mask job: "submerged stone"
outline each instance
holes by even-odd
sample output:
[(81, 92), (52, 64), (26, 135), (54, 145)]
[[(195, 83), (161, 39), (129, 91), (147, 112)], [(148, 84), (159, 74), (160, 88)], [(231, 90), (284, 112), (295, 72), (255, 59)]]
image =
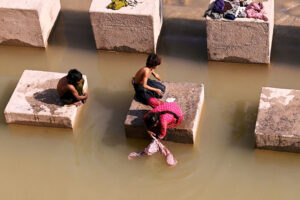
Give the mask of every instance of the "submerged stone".
[(258, 115), (256, 124), (255, 133), (256, 147), (259, 148), (282, 151), (300, 152), (300, 90), (283, 89), (264, 87), (261, 94)]
[[(77, 107), (74, 105), (63, 105), (58, 94), (56, 89), (59, 79), (67, 75), (63, 73), (47, 72), (40, 71), (25, 70), (22, 75), (6, 107), (4, 112), (7, 123), (41, 126), (72, 128), (74, 127), (76, 116), (79, 110), (83, 106)], [(86, 76), (83, 76), (85, 80), (84, 91), (86, 91), (88, 86)]]
[[(165, 140), (170, 141), (181, 143), (189, 143), (194, 144), (197, 133), (197, 130), (204, 101), (204, 84), (188, 83), (184, 83), (164, 82), (166, 89), (164, 96), (162, 100), (170, 99), (175, 98), (175, 102), (180, 106), (183, 112), (183, 119), (181, 123), (177, 126), (173, 128), (169, 128), (166, 135)], [(142, 138), (150, 138), (147, 133), (143, 121), (143, 117), (151, 108), (151, 107), (140, 103), (133, 99), (124, 123), (126, 135), (127, 137)]]
[[(263, 1), (265, 13), (269, 21), (264, 21), (259, 19), (247, 18), (235, 18), (235, 20), (219, 19), (213, 19), (207, 15), (206, 20), (207, 42), (208, 59), (210, 60), (234, 62), (251, 63), (270, 63), (271, 51), (274, 23), (274, 0)], [(210, 2), (213, 3), (213, 0)]]
[(48, 38), (53, 27), (61, 7), (60, 0), (0, 0), (0, 44), (8, 45), (23, 46), (46, 47), (48, 43)]
[(156, 52), (157, 42), (160, 33), (163, 20), (162, 11), (162, 0), (145, 0), (139, 3), (135, 7), (129, 6), (116, 10), (108, 9), (107, 7), (111, 2), (111, 0), (93, 0), (90, 9), (90, 17), (97, 49), (101, 49), (119, 51), (137, 52), (148, 53)]

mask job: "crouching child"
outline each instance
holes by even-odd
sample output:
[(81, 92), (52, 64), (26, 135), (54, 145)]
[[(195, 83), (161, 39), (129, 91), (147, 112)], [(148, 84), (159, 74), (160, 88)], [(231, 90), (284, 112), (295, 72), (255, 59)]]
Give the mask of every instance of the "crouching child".
[(57, 91), (59, 95), (61, 100), (64, 104), (69, 104), (67, 105), (73, 104), (77, 106), (82, 105), (80, 104), (85, 103), (88, 97), (87, 93), (83, 90), (84, 80), (82, 76), (82, 73), (80, 72), (76, 69), (71, 69), (66, 76), (60, 79), (57, 86)]

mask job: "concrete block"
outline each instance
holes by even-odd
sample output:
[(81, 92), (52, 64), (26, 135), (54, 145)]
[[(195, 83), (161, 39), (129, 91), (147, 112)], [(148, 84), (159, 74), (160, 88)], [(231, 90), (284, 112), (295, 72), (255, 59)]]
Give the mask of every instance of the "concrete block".
[[(168, 129), (167, 134), (165, 138), (167, 141), (171, 141), (181, 143), (187, 143), (194, 144), (197, 133), (197, 130), (204, 101), (204, 84), (188, 83), (184, 83), (164, 82), (166, 89), (163, 99), (164, 101), (168, 98), (172, 97), (176, 98), (175, 102), (181, 107), (184, 116), (182, 122), (176, 127)], [(124, 123), (126, 135), (127, 137), (142, 138), (150, 138), (147, 133), (143, 121), (143, 117), (152, 107), (140, 103), (135, 100), (133, 100), (129, 109), (126, 119)]]
[(263, 1), (266, 14), (269, 20), (265, 21), (251, 18), (236, 18), (235, 20), (219, 19), (213, 19), (209, 17), (206, 17), (207, 44), (208, 60), (249, 63), (270, 63), (272, 39), (273, 38), (274, 18), (274, 0)]
[(116, 10), (107, 9), (107, 6), (112, 0), (93, 0), (90, 9), (90, 17), (97, 49), (101, 49), (117, 51), (139, 52), (144, 53), (149, 53), (156, 52), (157, 43), (163, 21), (162, 4), (162, 0), (145, 0), (134, 7), (129, 6)]
[[(67, 74), (61, 73), (47, 72), (39, 71), (25, 70), (22, 75), (6, 107), (4, 112), (7, 124), (8, 123), (41, 126), (59, 127), (66, 128), (73, 128), (75, 123), (76, 116), (78, 113), (82, 106), (78, 107), (74, 105), (65, 105), (64, 107), (61, 101), (56, 90), (58, 80)], [(84, 76), (85, 81), (84, 90), (86, 91), (88, 86), (86, 76)]]
[(46, 47), (48, 43), (48, 38), (58, 15), (61, 7), (60, 0), (0, 0), (0, 44), (8, 45), (21, 46)]
[(282, 151), (300, 152), (300, 90), (283, 89), (264, 87), (260, 97), (259, 110), (256, 125), (255, 131), (255, 135), (256, 147), (259, 148)]

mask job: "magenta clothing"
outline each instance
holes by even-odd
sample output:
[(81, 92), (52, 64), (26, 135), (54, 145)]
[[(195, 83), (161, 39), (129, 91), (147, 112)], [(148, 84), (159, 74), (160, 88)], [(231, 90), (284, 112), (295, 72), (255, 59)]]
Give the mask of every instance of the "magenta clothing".
[(178, 116), (179, 117), (178, 122), (175, 116), (173, 114), (167, 113), (160, 115), (160, 123), (159, 123), (161, 127), (160, 132), (160, 138), (164, 138), (166, 134), (167, 130), (167, 128), (171, 128), (177, 126), (182, 121), (183, 117), (183, 113), (181, 109), (176, 102), (166, 102), (157, 106), (146, 114), (144, 117), (144, 120), (148, 115), (150, 113), (159, 113), (164, 111), (168, 111), (172, 112)]
[(264, 12), (264, 7), (262, 3), (259, 3), (253, 2), (249, 4), (245, 10), (246, 14), (247, 14), (248, 18), (252, 18), (261, 19), (267, 21), (268, 21), (268, 18), (263, 14)]

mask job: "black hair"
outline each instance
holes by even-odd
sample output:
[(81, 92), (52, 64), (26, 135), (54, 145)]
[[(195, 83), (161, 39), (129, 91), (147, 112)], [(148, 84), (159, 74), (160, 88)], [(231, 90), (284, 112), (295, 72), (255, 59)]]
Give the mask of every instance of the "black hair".
[(149, 130), (155, 126), (156, 122), (158, 122), (159, 119), (162, 114), (164, 114), (168, 113), (173, 115), (176, 119), (176, 123), (178, 122), (179, 118), (179, 116), (173, 112), (169, 111), (163, 111), (161, 112), (156, 113), (152, 112), (151, 112), (146, 116), (145, 120), (145, 124), (147, 128), (148, 130), (149, 128)]
[(153, 53), (151, 53), (148, 57), (146, 62), (146, 66), (152, 68), (161, 64), (161, 58), (157, 55)]
[(78, 81), (80, 81), (82, 78), (82, 73), (80, 72), (76, 69), (72, 69), (70, 70), (69, 71), (67, 77), (66, 77), (69, 83), (73, 85), (76, 85)]

